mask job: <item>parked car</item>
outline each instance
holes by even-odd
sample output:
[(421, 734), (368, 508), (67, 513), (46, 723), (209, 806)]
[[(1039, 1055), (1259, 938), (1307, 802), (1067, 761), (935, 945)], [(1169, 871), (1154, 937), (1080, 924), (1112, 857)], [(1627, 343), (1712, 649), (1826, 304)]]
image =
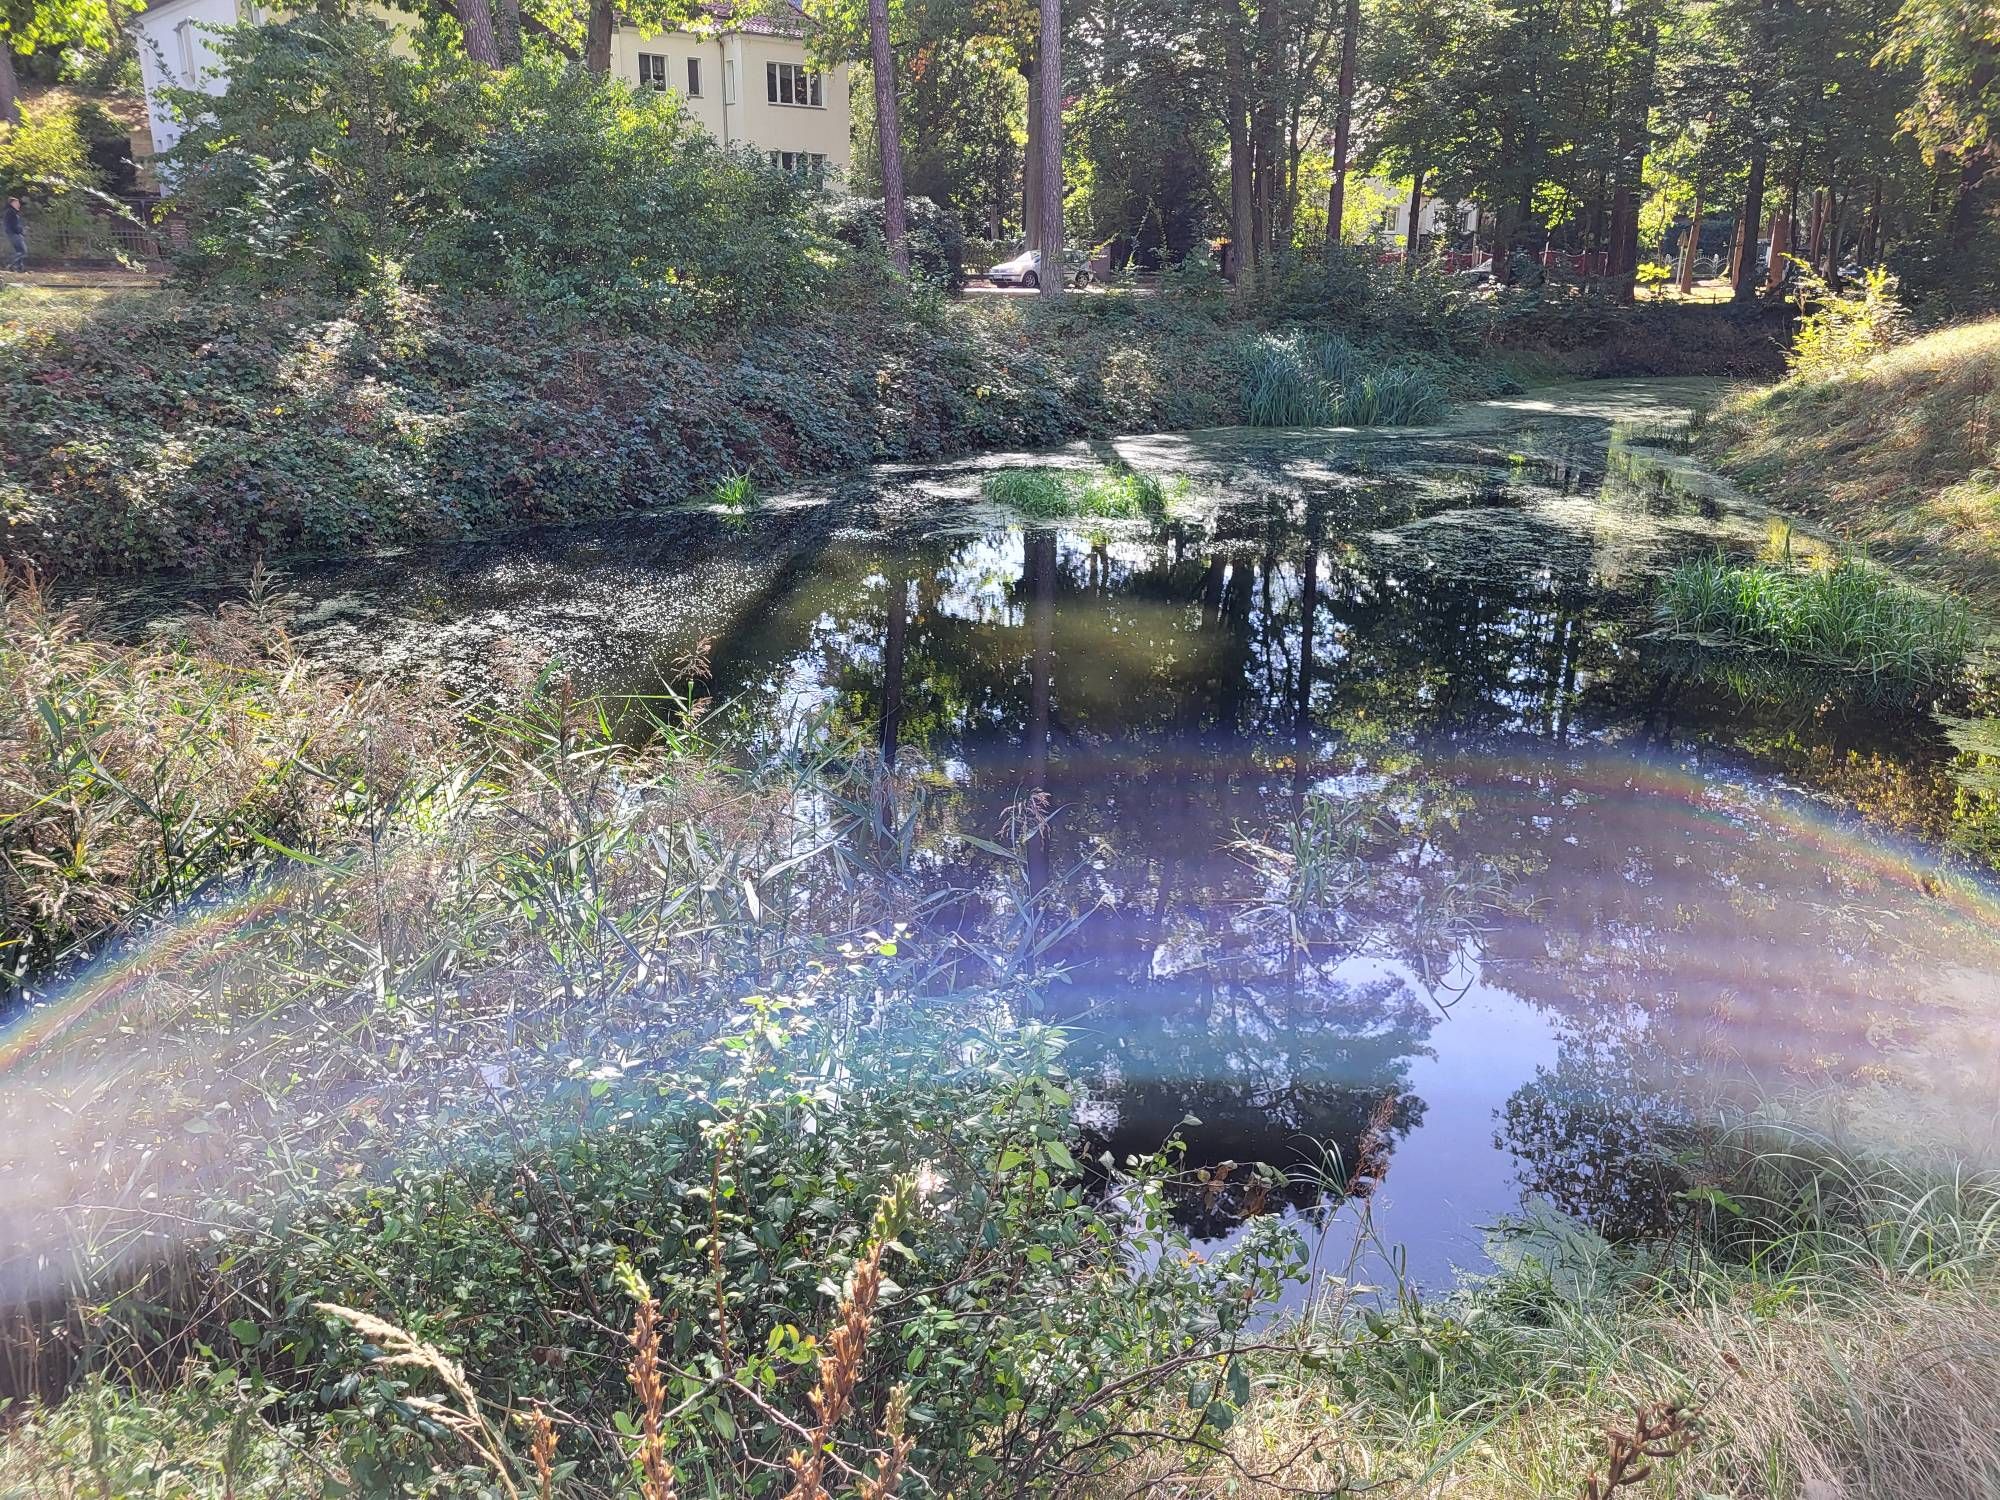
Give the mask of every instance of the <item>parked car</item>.
[[(1040, 251), (1031, 249), (991, 267), (985, 273), (986, 279), (994, 286), (1036, 288), (1040, 286), (1042, 258)], [(1088, 286), (1093, 278), (1086, 259), (1081, 252), (1066, 251), (1064, 256), (1067, 285), (1080, 288)]]

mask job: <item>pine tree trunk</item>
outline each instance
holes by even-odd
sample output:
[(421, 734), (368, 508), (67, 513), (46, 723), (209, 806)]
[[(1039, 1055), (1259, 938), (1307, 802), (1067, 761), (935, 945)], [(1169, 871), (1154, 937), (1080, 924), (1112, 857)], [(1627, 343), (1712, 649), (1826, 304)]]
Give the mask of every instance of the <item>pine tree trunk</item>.
[(501, 62), (491, 0), (458, 0), (457, 9), (467, 56), (473, 63), (485, 68), (497, 68)]
[(589, 72), (599, 78), (608, 77), (610, 70), (612, 42), (615, 25), (615, 13), (613, 0), (591, 0), (586, 31), (585, 64)]
[(1704, 207), (1704, 190), (1702, 184), (1697, 182), (1690, 228), (1683, 247), (1679, 272), (1678, 287), (1683, 296), (1690, 295), (1693, 288), (1695, 263), (1698, 258)]
[(497, 0), (494, 10), (497, 51), (502, 65), (511, 67), (519, 64), (522, 59), (522, 28), (520, 0)]
[(1042, 165), (1039, 66), (1040, 44), (1038, 38), (1027, 81), (1027, 137), (1023, 166), (1023, 249), (1037, 249), (1041, 242), (1041, 171)]
[(1064, 227), (1063, 218), (1062, 127), (1061, 0), (1040, 0), (1041, 31), (1038, 58), (1040, 141), (1041, 261), (1040, 292), (1045, 296), (1059, 295), (1064, 289)]
[(17, 124), (21, 117), (19, 105), (19, 88), (11, 48), (0, 37), (0, 124)]
[(1235, 284), (1239, 292), (1255, 291), (1258, 275), (1258, 248), (1256, 242), (1254, 156), (1251, 108), (1248, 96), (1248, 60), (1240, 28), (1241, 12), (1234, 12), (1225, 51), (1226, 85), (1225, 102), (1231, 186), (1230, 238), (1234, 261)]
[(1883, 185), (1879, 176), (1874, 182), (1870, 204), (1864, 221), (1858, 252), (1858, 260), (1864, 268), (1873, 265), (1877, 259), (1882, 209)]
[(1740, 220), (1739, 237), (1732, 269), (1732, 301), (1739, 304), (1754, 302), (1757, 294), (1757, 232), (1762, 222), (1766, 151), (1763, 143), (1759, 141), (1753, 145)]
[(1344, 12), (1333, 150), (1333, 176), (1328, 205), (1327, 253), (1330, 259), (1340, 243), (1345, 200), (1359, 25), (1359, 0), (1346, 0)]
[(1423, 189), (1427, 168), (1419, 165), (1413, 173), (1412, 188), (1408, 206), (1409, 217), (1406, 235), (1405, 274), (1411, 277), (1415, 276), (1421, 239), (1420, 224), (1424, 200)]
[(895, 66), (889, 39), (886, 0), (867, 0), (876, 111), (876, 127), (884, 201), (884, 234), (890, 258), (898, 270), (907, 275), (910, 268), (906, 223), (906, 209)]

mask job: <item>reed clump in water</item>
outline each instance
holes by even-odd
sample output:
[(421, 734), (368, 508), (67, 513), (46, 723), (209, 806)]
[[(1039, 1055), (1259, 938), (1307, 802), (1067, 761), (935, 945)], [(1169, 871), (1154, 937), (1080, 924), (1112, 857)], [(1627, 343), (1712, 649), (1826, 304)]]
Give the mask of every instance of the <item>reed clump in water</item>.
[(1443, 386), (1420, 368), (1366, 355), (1338, 335), (1321, 333), (1260, 336), (1248, 343), (1242, 403), (1245, 423), (1260, 427), (1424, 425), (1441, 417), (1449, 400)]
[(1656, 610), (1667, 629), (1685, 635), (1720, 639), (1811, 666), (1843, 670), (1914, 685), (1945, 683), (1962, 671), (1974, 642), (1970, 611), (1956, 600), (1929, 595), (1896, 581), (1867, 563), (1845, 558), (1829, 567), (1801, 567), (1783, 563), (1734, 564), (1719, 556), (1682, 563), (1664, 580)]
[(1170, 481), (1127, 467), (1102, 466), (1084, 470), (1041, 468), (1000, 469), (988, 474), (982, 484), (982, 497), (989, 502), (1008, 506), (1024, 517), (1035, 519), (1164, 519), (1176, 502), (1184, 498), (1188, 489), (1185, 479)]

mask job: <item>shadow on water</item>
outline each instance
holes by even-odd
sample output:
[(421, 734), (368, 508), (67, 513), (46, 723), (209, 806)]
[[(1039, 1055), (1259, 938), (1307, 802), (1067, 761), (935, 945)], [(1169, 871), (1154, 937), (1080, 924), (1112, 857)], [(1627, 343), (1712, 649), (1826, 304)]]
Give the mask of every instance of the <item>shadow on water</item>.
[[(1179, 1205), (1189, 1224), (1222, 1235), (1252, 1211), (1310, 1211), (1330, 1175), (1372, 1174), (1375, 1221), (1425, 1281), (1479, 1260), (1479, 1229), (1535, 1193), (1616, 1235), (1653, 1225), (1674, 1201), (1673, 1155), (1723, 1096), (1790, 1085), (1846, 1090), (1862, 1113), (1900, 1087), (2000, 1090), (1991, 1036), (2000, 975), (1989, 889), (1939, 880), (1932, 856), (1843, 815), (1811, 784), (1812, 766), (1936, 763), (1942, 744), (1917, 708), (1745, 685), (1646, 638), (1650, 587), (1664, 566), (1699, 551), (1760, 546), (1769, 518), (1673, 451), (1627, 442), (1600, 411), (1541, 400), (1416, 434), (1202, 434), (1122, 442), (1097, 453), (1188, 478), (1189, 494), (1162, 520), (1025, 525), (979, 501), (979, 465), (892, 473), (742, 517), (666, 515), (301, 573), (302, 638), (316, 653), (486, 692), (558, 660), (588, 688), (644, 692), (704, 661), (704, 690), (741, 705), (752, 752), (831, 719), (868, 729), (908, 801), (912, 879), (928, 901), (921, 936), (965, 983), (1029, 957), (1041, 1011), (1072, 1026), (1088, 1127), (1111, 1153), (1148, 1151), (1177, 1130), (1207, 1181)], [(1926, 1038), (1980, 1038), (1958, 1071), (1934, 1069)], [(1674, 407), (1639, 390), (1626, 409), (1651, 421)], [(1939, 1116), (1974, 1131), (1978, 1116), (1945, 1099)]]

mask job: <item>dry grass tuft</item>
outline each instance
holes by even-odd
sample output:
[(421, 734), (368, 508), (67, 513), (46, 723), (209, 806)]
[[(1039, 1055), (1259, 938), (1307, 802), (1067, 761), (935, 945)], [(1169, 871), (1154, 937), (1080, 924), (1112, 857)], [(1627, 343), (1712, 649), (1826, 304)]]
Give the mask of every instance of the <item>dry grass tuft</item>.
[(2000, 318), (1942, 329), (1874, 356), (1854, 371), (1826, 380), (1792, 379), (1728, 399), (1707, 424), (1706, 445), (1720, 462), (1787, 510), (1815, 515), (1848, 539), (1881, 557), (1914, 567), (1978, 600), (2000, 597), (2000, 364)]

